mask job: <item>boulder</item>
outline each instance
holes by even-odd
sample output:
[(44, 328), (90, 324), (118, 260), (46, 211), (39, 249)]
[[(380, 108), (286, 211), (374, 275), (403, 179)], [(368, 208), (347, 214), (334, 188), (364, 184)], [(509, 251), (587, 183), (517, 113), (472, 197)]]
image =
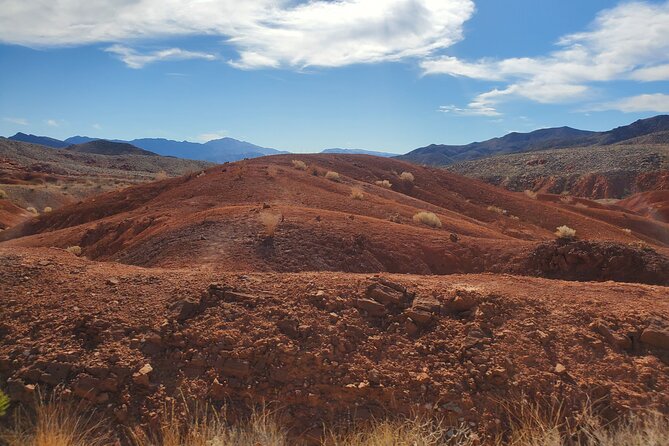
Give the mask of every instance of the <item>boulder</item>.
[(653, 347), (669, 350), (669, 321), (662, 319), (653, 319), (647, 328), (641, 333), (640, 340), (643, 343)]

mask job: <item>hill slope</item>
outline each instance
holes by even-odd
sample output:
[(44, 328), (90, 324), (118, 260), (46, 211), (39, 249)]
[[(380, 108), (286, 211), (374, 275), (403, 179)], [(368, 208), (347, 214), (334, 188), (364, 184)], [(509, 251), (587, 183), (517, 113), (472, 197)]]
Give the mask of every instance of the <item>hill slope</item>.
[(661, 115), (654, 117), (637, 121), (629, 125), (620, 127), (606, 132), (595, 132), (579, 130), (568, 127), (542, 129), (527, 133), (511, 133), (502, 137), (466, 145), (452, 146), (435, 144), (414, 150), (397, 158), (421, 164), (434, 165), (448, 165), (469, 160), (473, 160), (497, 155), (536, 151), (557, 148), (568, 148), (581, 146), (604, 145), (615, 144), (627, 140), (669, 130), (669, 115)]
[(142, 149), (131, 144), (104, 140), (94, 140), (92, 141), (78, 144), (74, 144), (64, 148), (69, 151), (83, 153), (88, 153), (102, 155), (133, 155), (154, 156), (158, 156), (156, 153)]
[[(577, 206), (533, 200), (523, 194), (509, 192), (440, 170), (417, 167), (397, 160), (359, 155), (305, 155), (262, 158), (209, 169), (202, 175), (192, 175), (108, 193), (30, 221), (4, 232), (0, 237), (9, 246), (82, 246), (87, 257), (145, 266), (182, 267), (198, 265), (229, 271), (287, 271), (328, 270), (366, 272), (384, 271), (429, 274), (490, 271), (533, 273), (535, 267), (527, 263), (539, 244), (553, 241), (555, 227), (567, 224), (586, 240), (628, 243), (641, 240), (660, 249), (669, 246), (669, 226), (658, 221), (600, 206)], [(412, 219), (420, 211), (434, 212), (442, 222), (442, 228), (431, 228)], [(308, 172), (292, 168), (291, 159), (300, 159), (312, 166)], [(416, 180), (402, 182), (397, 172), (411, 170)], [(323, 178), (326, 171), (339, 172), (338, 182)], [(374, 183), (386, 179), (394, 185), (389, 190)], [(353, 188), (363, 192), (362, 200), (350, 196)]]
[(621, 144), (614, 145), (540, 151), (491, 157), (459, 163), (448, 166), (449, 170), (469, 177), (481, 179), (489, 183), (502, 186), (513, 191), (531, 190), (537, 192), (558, 194), (563, 193), (596, 199), (607, 198), (622, 198), (634, 193), (652, 190), (669, 189), (669, 145)]

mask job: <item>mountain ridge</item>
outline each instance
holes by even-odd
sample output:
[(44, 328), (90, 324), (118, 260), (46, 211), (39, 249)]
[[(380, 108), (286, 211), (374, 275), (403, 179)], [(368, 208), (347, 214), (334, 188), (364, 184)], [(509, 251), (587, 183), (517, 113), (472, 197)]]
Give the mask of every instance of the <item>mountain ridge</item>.
[(564, 126), (537, 130), (527, 133), (513, 132), (503, 136), (464, 145), (455, 145), (433, 144), (419, 148), (397, 158), (416, 163), (432, 165), (447, 165), (494, 156), (501, 155), (552, 149), (597, 146), (617, 144), (629, 139), (638, 138), (669, 130), (669, 115), (658, 115), (654, 117), (638, 120), (630, 124), (601, 132), (587, 131)]

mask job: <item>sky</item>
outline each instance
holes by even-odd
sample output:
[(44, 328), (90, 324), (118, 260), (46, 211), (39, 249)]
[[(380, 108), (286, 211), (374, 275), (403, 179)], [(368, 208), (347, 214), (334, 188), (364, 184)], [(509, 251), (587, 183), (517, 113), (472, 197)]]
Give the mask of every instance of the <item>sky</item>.
[(403, 153), (432, 143), (461, 144), (539, 128), (567, 126), (589, 130), (607, 130), (639, 119), (669, 112), (669, 1), (545, 0), (243, 0), (0, 0), (0, 135), (9, 136), (19, 131), (63, 139), (75, 135), (123, 139), (155, 137), (202, 142), (226, 136), (277, 149), (306, 153), (336, 146)]

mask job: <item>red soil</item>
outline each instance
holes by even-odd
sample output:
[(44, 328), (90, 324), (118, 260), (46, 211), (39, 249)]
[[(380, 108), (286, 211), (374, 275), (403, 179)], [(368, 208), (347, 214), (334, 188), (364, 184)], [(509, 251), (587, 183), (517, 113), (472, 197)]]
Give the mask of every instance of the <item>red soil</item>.
[(323, 422), (421, 412), (472, 422), (484, 436), (495, 432), (505, 410), (498, 403), (524, 393), (537, 399), (556, 397), (571, 405), (593, 397), (609, 417), (632, 408), (669, 409), (669, 305), (666, 286), (570, 282), (492, 274), (437, 276), (348, 274), (342, 273), (215, 273), (206, 271), (149, 269), (110, 263), (94, 263), (55, 249), (0, 249), (0, 373), (8, 382), (13, 399), (31, 400), (35, 383), (46, 388), (59, 383), (78, 398), (84, 398), (121, 425), (156, 422), (166, 397), (178, 398), (181, 391), (191, 399), (208, 399), (236, 410), (266, 401), (275, 402), (297, 434), (318, 434)]
[[(410, 272), (419, 274), (492, 271), (508, 271), (540, 241), (553, 239), (555, 228), (565, 224), (575, 229), (580, 238), (628, 243), (641, 240), (658, 248), (669, 246), (669, 225), (636, 215), (606, 208), (585, 212), (568, 205), (531, 199), (523, 194), (510, 192), (437, 169), (414, 166), (400, 161), (364, 156), (312, 155), (267, 157), (211, 168), (205, 175), (185, 177), (147, 184), (105, 194), (27, 222), (0, 235), (4, 246), (82, 246), (85, 256), (97, 260), (111, 260), (142, 266), (185, 267), (204, 265), (223, 271), (296, 271), (313, 270)], [(412, 221), (412, 215), (424, 210), (436, 213), (443, 224), (442, 228), (434, 229)], [(283, 215), (274, 237), (267, 237), (259, 216), (263, 212)], [(301, 159), (320, 171), (319, 177), (291, 167), (291, 159)], [(322, 177), (326, 170), (338, 171), (342, 182), (333, 182)], [(397, 175), (403, 171), (411, 171), (416, 179), (413, 183), (401, 182)], [(350, 196), (352, 186), (362, 189), (365, 198), (357, 200)], [(384, 178), (394, 183), (391, 191), (373, 183)], [(620, 228), (632, 228), (631, 236)]]
[(624, 207), (641, 215), (646, 216), (664, 223), (669, 223), (669, 190), (662, 190), (658, 191), (647, 192), (636, 194), (619, 202), (618, 205)]
[[(587, 200), (569, 203), (545, 195), (535, 199), (443, 171), (375, 157), (338, 155), (264, 157), (212, 168), (204, 174), (178, 178), (104, 194), (44, 215), (0, 233), (0, 341), (0, 374), (13, 398), (29, 402), (39, 387), (64, 386), (65, 394), (88, 402), (120, 426), (156, 423), (167, 397), (210, 400), (237, 412), (264, 401), (276, 403), (297, 435), (317, 436), (324, 422), (421, 412), (472, 423), (484, 435), (491, 435), (506, 423), (500, 402), (525, 394), (534, 399), (557, 398), (569, 406), (592, 398), (608, 417), (639, 407), (669, 411), (669, 295), (667, 286), (608, 282), (570, 282), (502, 273), (585, 280), (637, 281), (669, 285), (669, 225), (624, 208), (599, 205)], [(418, 211), (435, 212), (443, 225), (433, 229), (411, 220)], [(565, 224), (575, 229), (581, 241), (554, 240), (555, 227)], [(262, 212), (283, 216), (276, 229), (262, 225)], [(302, 159), (320, 174), (292, 168), (291, 159)], [(397, 176), (403, 171), (412, 171), (416, 181), (403, 184)], [(84, 259), (58, 248), (81, 245)], [(322, 178), (325, 171), (338, 171), (340, 183)], [(391, 191), (373, 183), (385, 178), (394, 184)], [(361, 201), (351, 197), (352, 186), (364, 191)]]

